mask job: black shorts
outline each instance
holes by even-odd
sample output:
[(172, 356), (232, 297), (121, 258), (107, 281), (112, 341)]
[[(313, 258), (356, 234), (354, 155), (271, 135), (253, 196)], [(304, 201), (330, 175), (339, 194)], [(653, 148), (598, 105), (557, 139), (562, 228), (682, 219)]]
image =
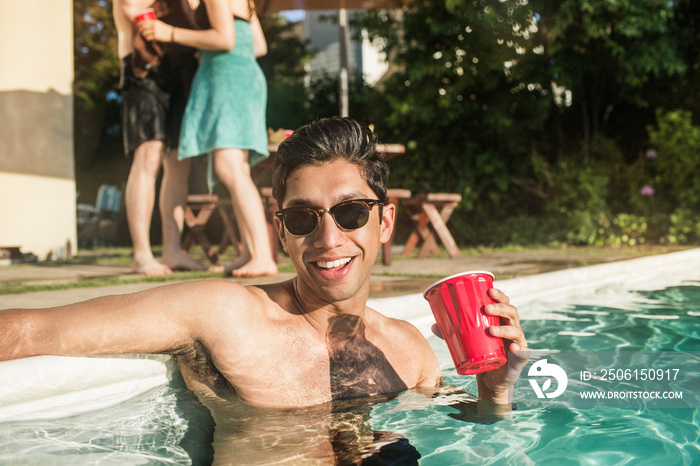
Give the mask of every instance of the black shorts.
[(160, 66), (151, 68), (145, 78), (134, 77), (131, 66), (131, 55), (122, 59), (122, 69), (120, 86), (122, 99), (122, 126), (124, 150), (126, 156), (131, 156), (136, 148), (147, 141), (159, 140), (164, 142), (166, 153), (173, 148), (177, 148), (182, 120), (192, 79), (196, 70), (196, 61), (193, 57), (174, 70), (166, 60)]

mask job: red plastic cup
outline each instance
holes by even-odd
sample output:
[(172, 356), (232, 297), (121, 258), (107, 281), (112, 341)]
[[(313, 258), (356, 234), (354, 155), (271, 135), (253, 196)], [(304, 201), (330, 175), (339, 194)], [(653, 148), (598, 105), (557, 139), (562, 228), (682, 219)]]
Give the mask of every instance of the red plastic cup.
[(137, 14), (135, 22), (137, 24), (143, 21), (150, 20), (156, 20), (156, 17), (153, 8), (148, 8), (141, 11)]
[(502, 366), (506, 361), (503, 339), (488, 334), (488, 327), (501, 325), (498, 316), (486, 315), (483, 311), (484, 305), (496, 303), (486, 292), (493, 287), (494, 274), (484, 271), (469, 271), (447, 277), (432, 284), (424, 292), (424, 297), (429, 303), (439, 329), (447, 345), (458, 373), (462, 375), (475, 374), (492, 370)]

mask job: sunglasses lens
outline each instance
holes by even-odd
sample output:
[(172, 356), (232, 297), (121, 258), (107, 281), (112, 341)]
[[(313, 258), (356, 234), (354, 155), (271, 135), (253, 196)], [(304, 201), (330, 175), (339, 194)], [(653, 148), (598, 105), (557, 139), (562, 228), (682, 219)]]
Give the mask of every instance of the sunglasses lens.
[(372, 206), (378, 203), (372, 200), (355, 200), (338, 204), (328, 209), (317, 210), (309, 208), (292, 208), (279, 211), (276, 215), (281, 217), (287, 231), (294, 236), (307, 236), (313, 233), (318, 225), (321, 215), (326, 212), (330, 212), (333, 217), (336, 224), (342, 229), (348, 231), (356, 230), (366, 225), (368, 221), (371, 211), (370, 203)]
[(337, 224), (342, 228), (346, 230), (353, 230), (361, 228), (368, 222), (370, 211), (367, 205), (362, 202), (354, 201), (356, 202), (350, 202), (336, 206), (333, 210), (333, 215)]
[(310, 210), (298, 209), (300, 210), (293, 210), (286, 213), (284, 217), (284, 224), (287, 231), (293, 235), (300, 236), (310, 235), (316, 228), (318, 220), (316, 213)]

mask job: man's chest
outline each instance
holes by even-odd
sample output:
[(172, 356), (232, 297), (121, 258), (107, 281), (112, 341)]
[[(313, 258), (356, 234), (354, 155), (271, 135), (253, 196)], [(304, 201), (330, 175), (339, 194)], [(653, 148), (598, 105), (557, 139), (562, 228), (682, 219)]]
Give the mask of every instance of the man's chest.
[(350, 338), (328, 338), (323, 342), (290, 329), (274, 341), (261, 341), (257, 347), (249, 349), (249, 357), (240, 360), (235, 364), (219, 364), (219, 369), (234, 387), (239, 397), (250, 404), (286, 407), (314, 405), (338, 399), (355, 398), (405, 390), (407, 385), (389, 360), (395, 358), (364, 338), (354, 335)]

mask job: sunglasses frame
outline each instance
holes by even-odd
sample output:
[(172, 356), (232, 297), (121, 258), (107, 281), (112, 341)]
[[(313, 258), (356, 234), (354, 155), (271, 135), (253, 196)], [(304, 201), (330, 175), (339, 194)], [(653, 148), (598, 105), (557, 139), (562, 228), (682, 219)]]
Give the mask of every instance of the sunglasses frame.
[[(375, 204), (380, 206), (380, 223), (383, 212), (383, 206), (386, 204), (377, 199), (348, 199), (325, 209), (318, 209), (311, 207), (291, 207), (279, 210), (275, 212), (275, 216), (279, 218), (286, 232), (292, 236), (297, 237), (304, 237), (312, 235), (319, 227), (323, 214), (327, 212), (331, 215), (336, 226), (343, 232), (354, 231), (363, 228), (367, 223), (357, 228), (346, 229), (339, 224), (334, 215), (334, 210), (338, 207), (346, 204), (359, 203), (365, 204), (370, 215)], [(293, 233), (289, 231), (285, 222), (285, 215), (292, 211), (302, 211), (300, 210), (313, 212), (316, 216), (317, 220), (314, 229), (307, 234), (299, 235)]]

